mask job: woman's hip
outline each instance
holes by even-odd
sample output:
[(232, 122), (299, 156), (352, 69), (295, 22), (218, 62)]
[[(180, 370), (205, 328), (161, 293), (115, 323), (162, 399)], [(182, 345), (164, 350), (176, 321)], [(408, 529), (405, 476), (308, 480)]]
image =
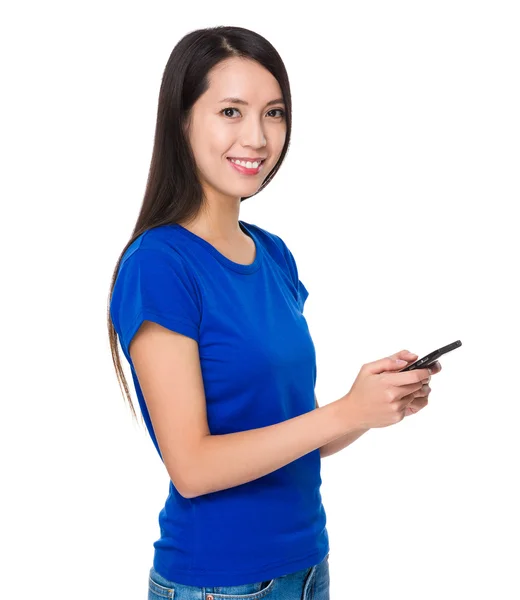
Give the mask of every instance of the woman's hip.
[(168, 580), (163, 577), (152, 567), (149, 574), (149, 581), (148, 600), (261, 600), (330, 600), (329, 593), (330, 580), (328, 554), (321, 563), (311, 567), (267, 581), (235, 586), (203, 587), (191, 586), (177, 583)]

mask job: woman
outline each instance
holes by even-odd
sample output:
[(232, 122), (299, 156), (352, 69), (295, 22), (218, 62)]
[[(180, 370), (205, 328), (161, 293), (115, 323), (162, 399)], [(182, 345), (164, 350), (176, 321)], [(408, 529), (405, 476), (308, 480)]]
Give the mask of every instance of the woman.
[[(320, 496), (320, 449), (338, 439), (344, 446), (368, 429), (398, 422), (406, 410), (418, 410), (421, 399), (411, 406), (429, 372), (424, 369), (402, 374), (393, 380), (394, 404), (380, 400), (391, 384), (380, 375), (397, 368), (393, 357), (369, 364), (373, 370), (361, 372), (349, 394), (319, 409), (315, 396), (316, 359), (314, 346), (302, 310), (309, 291), (299, 279), (295, 258), (279, 236), (239, 219), (240, 203), (265, 187), (278, 171), (288, 149), (291, 130), (291, 95), (287, 74), (280, 56), (266, 38), (240, 27), (217, 27), (190, 32), (174, 47), (165, 69), (160, 91), (154, 148), (145, 196), (133, 235), (120, 256), (112, 282), (108, 320), (113, 361), (132, 411), (136, 417), (119, 359), (117, 339), (128, 361), (144, 423), (170, 477), (168, 496), (159, 517), (160, 533), (149, 575), (149, 599), (204, 600), (231, 598), (298, 598), (324, 600), (329, 598), (328, 538), (325, 513)], [(418, 357), (403, 350), (399, 357), (411, 360)]]

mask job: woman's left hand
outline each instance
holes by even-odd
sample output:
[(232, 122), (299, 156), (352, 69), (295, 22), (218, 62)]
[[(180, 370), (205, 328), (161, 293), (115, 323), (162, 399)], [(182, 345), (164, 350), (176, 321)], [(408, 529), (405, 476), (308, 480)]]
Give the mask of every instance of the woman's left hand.
[[(431, 389), (428, 383), (425, 383), (421, 389), (403, 398), (403, 399), (410, 399), (410, 403), (406, 407), (404, 413), (405, 417), (416, 413), (428, 404), (428, 399)], [(441, 371), (442, 368), (438, 360), (429, 367), (432, 375), (436, 374)]]

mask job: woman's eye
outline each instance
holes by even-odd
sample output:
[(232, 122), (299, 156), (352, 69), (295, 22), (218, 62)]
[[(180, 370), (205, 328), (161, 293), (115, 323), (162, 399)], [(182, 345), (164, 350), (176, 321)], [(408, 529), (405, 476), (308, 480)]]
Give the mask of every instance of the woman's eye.
[[(238, 109), (230, 107), (226, 108), (225, 108), (221, 111), (219, 112), (224, 113), (227, 111), (234, 111), (234, 110), (238, 111)], [(227, 114), (226, 116), (228, 116)]]
[[(269, 111), (269, 113), (276, 112), (282, 113), (276, 118), (280, 118), (285, 115), (285, 111), (282, 109), (273, 109)], [(233, 107), (228, 107), (223, 109), (219, 112), (224, 113), (226, 113), (226, 111), (235, 111), (240, 112), (239, 110)], [(230, 116), (229, 114), (225, 114), (225, 116)]]

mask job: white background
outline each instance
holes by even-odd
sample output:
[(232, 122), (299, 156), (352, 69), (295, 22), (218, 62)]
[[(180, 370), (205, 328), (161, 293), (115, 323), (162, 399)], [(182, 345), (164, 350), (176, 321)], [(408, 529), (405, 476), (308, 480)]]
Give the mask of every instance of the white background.
[(407, 348), (420, 356), (460, 338), (463, 346), (440, 359), (444, 370), (432, 378), (429, 407), (394, 426), (371, 430), (345, 450), (322, 461), (322, 492), (330, 541), (331, 599), (520, 599), (519, 552), (519, 295), (520, 23), (515, 2), (449, 1), (425, 2), (277, 3), (72, 2), (14, 3), (2, 11), (1, 209), (2, 299), (1, 573), (0, 597), (145, 599), (159, 512), (167, 496), (168, 475), (146, 431), (135, 424), (120, 391), (110, 357), (106, 324), (106, 306), (112, 271), (137, 219), (150, 162), (160, 79), (172, 47), (190, 30), (217, 25), (237, 25), (255, 30), (273, 43), (286, 63), (293, 93), (293, 137), (286, 163), (265, 191), (242, 204), (240, 218), (280, 235), (295, 254), (301, 279), (311, 293), (304, 308), (318, 356), (317, 398), (322, 406), (347, 393), (362, 364)]

